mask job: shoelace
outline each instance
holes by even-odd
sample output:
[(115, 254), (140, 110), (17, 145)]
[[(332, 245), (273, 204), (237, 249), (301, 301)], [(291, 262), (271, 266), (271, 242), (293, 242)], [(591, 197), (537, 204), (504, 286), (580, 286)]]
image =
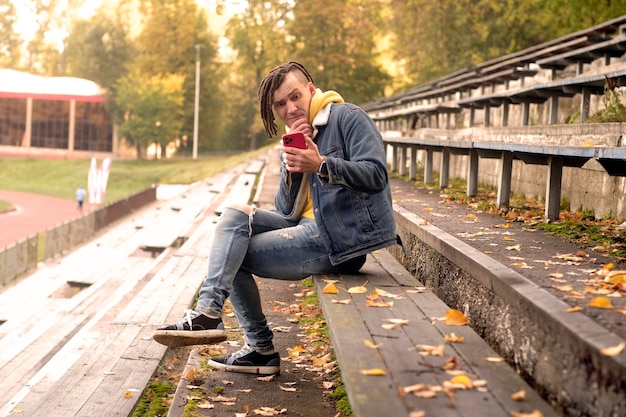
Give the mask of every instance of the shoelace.
[(192, 319), (191, 313), (195, 313), (194, 310), (188, 309), (185, 310), (185, 315), (184, 319), (186, 319), (190, 330), (193, 330)]

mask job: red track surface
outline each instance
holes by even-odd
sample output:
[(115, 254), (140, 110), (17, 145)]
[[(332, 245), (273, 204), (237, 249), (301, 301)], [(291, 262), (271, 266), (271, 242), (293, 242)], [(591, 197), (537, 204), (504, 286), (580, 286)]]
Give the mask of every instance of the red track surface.
[[(16, 210), (0, 214), (0, 250), (22, 239), (29, 237), (72, 219), (79, 217), (81, 213), (78, 209), (75, 201), (14, 191), (0, 190), (0, 199), (12, 203)], [(92, 208), (86, 202), (82, 214), (89, 212)]]

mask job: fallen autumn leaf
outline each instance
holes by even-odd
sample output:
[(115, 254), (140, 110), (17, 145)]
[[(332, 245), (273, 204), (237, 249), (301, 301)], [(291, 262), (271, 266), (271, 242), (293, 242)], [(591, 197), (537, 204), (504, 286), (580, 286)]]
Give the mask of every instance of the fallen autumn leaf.
[(445, 314), (445, 324), (449, 325), (458, 326), (463, 326), (469, 324), (466, 317), (461, 311), (454, 309), (449, 309)]
[(623, 342), (618, 345), (601, 349), (600, 348), (600, 352), (602, 355), (609, 356), (616, 356), (618, 355), (623, 351), (626, 346), (624, 342)]

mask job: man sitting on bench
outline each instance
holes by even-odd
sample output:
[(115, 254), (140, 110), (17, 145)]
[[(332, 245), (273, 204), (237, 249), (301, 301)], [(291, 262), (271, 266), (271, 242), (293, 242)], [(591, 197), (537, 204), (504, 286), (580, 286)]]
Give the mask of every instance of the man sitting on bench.
[(262, 80), (258, 92), (260, 110), (267, 136), (271, 139), (278, 131), (274, 113), (284, 122), (290, 132), (304, 132), (306, 149), (281, 146), (281, 181), (275, 200), (276, 210), (262, 210), (250, 205), (225, 208), (216, 227), (207, 273), (201, 288), (196, 308), (177, 323), (157, 330), (154, 335), (155, 341), (171, 347), (217, 343), (227, 339), (221, 316), (224, 302), (229, 297), (247, 342), (242, 349), (225, 357), (210, 359), (209, 365), (222, 370), (258, 374), (276, 374), (280, 372), (280, 356), (274, 349), (272, 332), (267, 324), (254, 276), (297, 281), (313, 274), (355, 273), (364, 265), (366, 253), (397, 243), (383, 140), (374, 123), (361, 108), (347, 103), (334, 91), (323, 92), (316, 88), (308, 71), (298, 62), (290, 62), (272, 69)]

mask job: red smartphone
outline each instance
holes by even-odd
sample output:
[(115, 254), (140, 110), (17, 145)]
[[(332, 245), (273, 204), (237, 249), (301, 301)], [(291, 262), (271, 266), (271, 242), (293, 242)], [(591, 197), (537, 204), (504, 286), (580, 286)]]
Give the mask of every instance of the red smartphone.
[(282, 136), (282, 140), (283, 146), (288, 147), (292, 147), (302, 149), (307, 149), (304, 133), (300, 132), (293, 132), (291, 133), (287, 133)]

